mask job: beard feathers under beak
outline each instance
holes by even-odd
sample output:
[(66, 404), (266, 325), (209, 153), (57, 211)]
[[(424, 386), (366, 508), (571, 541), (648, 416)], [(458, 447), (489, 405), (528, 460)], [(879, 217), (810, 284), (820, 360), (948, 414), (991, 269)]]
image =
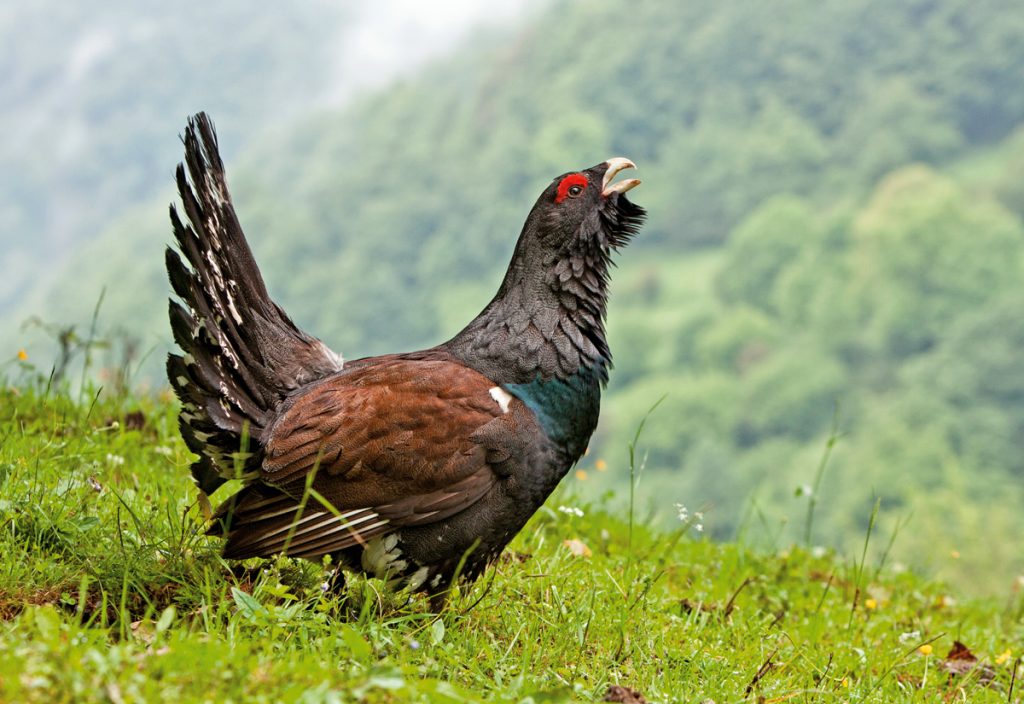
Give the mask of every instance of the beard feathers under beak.
[(646, 210), (625, 197), (624, 192), (612, 191), (616, 195), (605, 200), (605, 205), (600, 211), (602, 224), (608, 244), (615, 249), (625, 246), (639, 231), (646, 218)]

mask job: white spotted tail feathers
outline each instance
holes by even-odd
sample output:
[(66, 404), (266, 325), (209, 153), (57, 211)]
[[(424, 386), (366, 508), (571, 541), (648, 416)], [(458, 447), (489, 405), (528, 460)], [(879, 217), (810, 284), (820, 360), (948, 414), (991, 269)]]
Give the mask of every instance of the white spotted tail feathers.
[(253, 478), (261, 469), (263, 436), (285, 397), (298, 387), (342, 369), (342, 358), (294, 325), (285, 312), (271, 300), (236, 215), (228, 191), (213, 124), (205, 113), (200, 113), (189, 121), (184, 137), (186, 166), (179, 164), (176, 174), (178, 189), (188, 224), (183, 224), (174, 205), (169, 209), (175, 236), (183, 258), (168, 246), (165, 262), (172, 287), (185, 305), (170, 300), (169, 315), (174, 338), (184, 354), (169, 354), (167, 368), (169, 381), (183, 404), (178, 423), (187, 446), (201, 458), (192, 465), (192, 473), (200, 489), (209, 494), (229, 478)]

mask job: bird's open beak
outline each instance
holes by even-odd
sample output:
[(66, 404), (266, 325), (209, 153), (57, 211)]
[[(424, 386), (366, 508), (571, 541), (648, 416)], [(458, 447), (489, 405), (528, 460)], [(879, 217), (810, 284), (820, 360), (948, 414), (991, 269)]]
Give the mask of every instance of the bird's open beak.
[(607, 169), (604, 175), (602, 183), (602, 196), (607, 197), (613, 193), (623, 194), (635, 187), (642, 182), (638, 179), (626, 179), (612, 184), (612, 181), (619, 172), (626, 169), (636, 168), (636, 166), (631, 160), (621, 157), (614, 157), (606, 161)]

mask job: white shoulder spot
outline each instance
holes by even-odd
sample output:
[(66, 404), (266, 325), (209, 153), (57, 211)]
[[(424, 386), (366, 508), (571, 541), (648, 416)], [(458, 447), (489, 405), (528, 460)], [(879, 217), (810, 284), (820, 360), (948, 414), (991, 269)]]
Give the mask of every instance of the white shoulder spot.
[(512, 396), (498, 385), (489, 389), (490, 396), (497, 402), (503, 413), (509, 413), (509, 405), (512, 400)]

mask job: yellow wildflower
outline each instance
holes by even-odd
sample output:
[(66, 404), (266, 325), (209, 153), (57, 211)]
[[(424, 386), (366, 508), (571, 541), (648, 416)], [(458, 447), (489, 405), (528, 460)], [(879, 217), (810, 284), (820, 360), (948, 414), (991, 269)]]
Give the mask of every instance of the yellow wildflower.
[(603, 472), (607, 470), (607, 462), (603, 459), (597, 459), (595, 463), (595, 468), (599, 471)]
[(932, 644), (924, 644), (918, 648), (919, 652), (924, 655), (927, 656), (931, 654), (933, 650)]
[(576, 478), (581, 481), (587, 480), (588, 476), (586, 471), (582, 469), (578, 469), (575, 474)]
[(1012, 652), (1008, 647), (1006, 650), (995, 658), (995, 665), (1001, 665), (1003, 664), (1012, 658)]
[(23, 348), (18, 350), (17, 357), (20, 361), (25, 361), (28, 359), (28, 355), (25, 349)]
[(875, 610), (878, 605), (876, 600), (872, 598), (867, 598), (864, 603), (865, 608), (869, 610)]

